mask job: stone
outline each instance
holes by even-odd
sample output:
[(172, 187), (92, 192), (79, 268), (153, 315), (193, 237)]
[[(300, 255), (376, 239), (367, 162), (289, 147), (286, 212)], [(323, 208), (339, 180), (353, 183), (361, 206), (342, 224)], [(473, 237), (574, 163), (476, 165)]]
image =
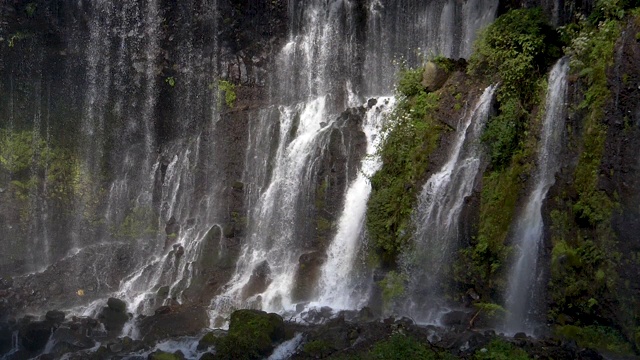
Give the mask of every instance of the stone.
[(106, 330), (108, 331), (109, 335), (118, 335), (123, 328), (125, 323), (129, 320), (129, 315), (121, 311), (115, 310), (111, 307), (107, 307), (109, 306), (103, 308), (100, 314), (98, 315), (98, 319), (103, 323)]
[(228, 335), (216, 342), (216, 356), (223, 358), (234, 358), (257, 359), (268, 356), (274, 350), (274, 343), (280, 342), (285, 339), (285, 328), (283, 318), (276, 314), (257, 310), (237, 310), (231, 314)]
[(107, 306), (111, 309), (117, 312), (125, 313), (127, 309), (127, 303), (122, 300), (115, 298), (111, 297), (113, 298), (109, 298), (107, 302)]
[(51, 323), (46, 321), (29, 322), (20, 328), (19, 332), (20, 342), (26, 350), (33, 352), (43, 350), (48, 341), (53, 327)]
[(522, 332), (517, 332), (519, 333), (514, 334), (513, 338), (516, 339), (520, 340), (523, 339), (527, 339), (527, 337), (526, 333)]
[(367, 101), (367, 107), (370, 108), (374, 107), (377, 103), (379, 101), (375, 98), (372, 98)]
[(147, 344), (155, 343), (156, 341), (172, 337), (189, 336), (193, 336), (197, 334), (204, 328), (208, 326), (208, 317), (204, 307), (194, 306), (177, 305), (171, 307), (171, 311), (162, 311), (151, 316), (145, 317), (139, 321), (139, 326), (140, 332), (143, 336), (142, 340)]
[(463, 311), (450, 311), (442, 316), (441, 323), (445, 326), (449, 327), (454, 326), (465, 325), (469, 324), (471, 318), (471, 314)]
[(447, 72), (435, 63), (430, 61), (424, 65), (422, 84), (426, 91), (431, 92), (435, 91), (441, 88), (444, 84), (448, 78)]
[(265, 260), (260, 263), (255, 267), (249, 280), (247, 284), (244, 288), (242, 292), (242, 296), (244, 300), (254, 295), (261, 293), (266, 290), (266, 289), (271, 282), (270, 276), (271, 272), (268, 262)]
[(61, 311), (55, 310), (51, 310), (46, 313), (45, 318), (48, 321), (55, 324), (60, 324), (64, 321), (65, 317), (65, 313)]

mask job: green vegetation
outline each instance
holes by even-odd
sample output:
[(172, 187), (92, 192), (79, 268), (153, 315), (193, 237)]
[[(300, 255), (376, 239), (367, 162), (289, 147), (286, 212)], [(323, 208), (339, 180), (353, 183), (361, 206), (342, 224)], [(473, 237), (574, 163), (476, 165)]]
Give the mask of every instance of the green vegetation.
[(69, 201), (76, 197), (88, 196), (90, 180), (87, 175), (83, 173), (80, 162), (71, 149), (56, 146), (49, 144), (38, 134), (32, 130), (14, 131), (0, 129), (0, 172), (5, 172), (9, 174), (10, 184), (18, 198), (26, 199), (31, 191), (37, 188), (43, 183), (47, 183), (46, 198), (64, 201)]
[(311, 356), (318, 358), (326, 357), (328, 355), (333, 351), (333, 347), (327, 342), (323, 340), (315, 340), (307, 343), (303, 346), (303, 352)]
[(480, 295), (482, 301), (495, 302), (503, 292), (505, 286), (504, 269), (510, 250), (505, 244), (521, 192), (526, 186), (526, 180), (532, 168), (532, 159), (537, 147), (537, 140), (529, 130), (535, 122), (538, 107), (546, 88), (546, 70), (560, 55), (560, 37), (548, 23), (540, 9), (511, 10), (500, 17), (481, 34), (475, 45), (475, 52), (470, 59), (468, 73), (500, 84), (496, 93), (499, 107), (499, 113), (489, 120), (482, 137), (483, 142), (487, 144), (491, 161), (490, 170), (483, 175), (480, 208), (480, 217), (477, 236), (471, 240), (470, 246), (462, 249), (454, 269), (456, 279), (463, 289), (474, 288)]
[(25, 7), (25, 11), (28, 17), (32, 18), (34, 15), (37, 9), (37, 4), (34, 2), (29, 2)]
[(12, 48), (16, 45), (18, 41), (24, 40), (30, 36), (28, 33), (20, 31), (17, 32), (9, 36), (8, 47)]
[[(607, 106), (611, 106), (612, 95), (607, 75), (615, 61), (616, 42), (621, 36), (623, 25), (622, 20), (630, 3), (616, 0), (599, 0), (591, 16), (561, 29), (569, 44), (564, 51), (571, 56), (571, 71), (583, 90), (584, 98), (575, 111), (584, 119), (574, 144), (579, 154), (570, 187), (554, 199), (555, 206), (551, 214), (551, 237), (553, 246), (549, 295), (551, 300), (548, 315), (550, 321), (558, 325), (556, 330), (559, 335), (575, 340), (582, 346), (587, 346), (623, 354), (632, 353), (630, 342), (638, 346), (637, 330), (640, 320), (637, 308), (622, 295), (629, 292), (629, 283), (623, 283), (620, 279), (617, 270), (622, 263), (623, 255), (616, 250), (616, 239), (611, 224), (612, 215), (618, 210), (617, 195), (604, 190), (601, 179), (612, 174), (604, 169), (602, 162), (605, 155), (605, 143), (609, 129), (606, 120)], [(623, 75), (622, 82), (627, 81)]]
[(220, 93), (224, 92), (225, 96), (225, 103), (229, 108), (233, 108), (236, 100), (237, 99), (236, 88), (234, 84), (226, 80), (218, 80), (218, 86)]
[(378, 283), (382, 291), (383, 302), (386, 309), (390, 308), (393, 302), (404, 294), (405, 289), (406, 275), (392, 271), (388, 272), (385, 277), (385, 278)]
[(609, 327), (597, 326), (591, 326), (581, 327), (569, 325), (555, 327), (556, 335), (568, 339), (575, 340), (580, 347), (591, 348), (599, 350), (604, 350), (618, 354), (631, 355), (634, 353), (632, 347), (619, 332)]
[(473, 357), (474, 360), (526, 360), (531, 359), (527, 353), (523, 350), (514, 346), (511, 344), (500, 339), (494, 339), (486, 348), (476, 351)]
[(112, 235), (117, 238), (124, 239), (129, 239), (133, 240), (153, 236), (158, 232), (157, 218), (152, 208), (144, 206), (136, 206), (128, 213), (120, 225), (112, 230)]
[(436, 353), (423, 344), (408, 336), (398, 333), (392, 335), (389, 339), (376, 343), (372, 349), (370, 350), (368, 359), (401, 360), (409, 359), (424, 360), (434, 360), (439, 358)]
[(165, 78), (165, 83), (166, 83), (171, 87), (175, 87), (176, 83), (176, 79), (172, 76)]
[(236, 310), (231, 316), (228, 335), (217, 339), (216, 346), (216, 358), (223, 360), (241, 360), (260, 359), (269, 354), (273, 348), (272, 342), (284, 340), (284, 324), (282, 318), (275, 314), (268, 314), (264, 312), (255, 310)]
[(437, 93), (427, 93), (420, 83), (422, 79), (422, 69), (404, 69), (400, 77), (397, 90), (398, 101), (394, 111), (389, 118), (387, 127), (384, 129), (385, 139), (378, 150), (384, 166), (371, 178), (372, 192), (368, 205), (366, 223), (372, 246), (381, 259), (384, 265), (391, 266), (395, 263), (397, 256), (407, 244), (412, 234), (410, 217), (419, 186), (429, 167), (429, 156), (436, 148), (445, 126), (434, 118), (434, 113), (438, 106), (439, 97)]
[(468, 70), (470, 74), (486, 76), (501, 83), (497, 91), (497, 99), (500, 105), (500, 114), (489, 121), (483, 138), (489, 146), (492, 164), (496, 169), (503, 169), (510, 165), (511, 159), (521, 146), (522, 136), (527, 127), (527, 119), (533, 106), (538, 103), (538, 83), (544, 76), (549, 65), (562, 54), (558, 35), (545, 19), (541, 9), (530, 9), (512, 10), (501, 16), (481, 34), (475, 45), (475, 52), (470, 59)]

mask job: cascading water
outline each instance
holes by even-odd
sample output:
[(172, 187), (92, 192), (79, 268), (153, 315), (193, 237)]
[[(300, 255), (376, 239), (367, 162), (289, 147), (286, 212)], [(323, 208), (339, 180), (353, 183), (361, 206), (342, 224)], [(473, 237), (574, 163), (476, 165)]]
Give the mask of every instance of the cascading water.
[[(28, 288), (51, 282), (41, 297), (30, 302), (29, 310), (47, 305), (96, 315), (106, 296), (115, 295), (127, 301), (131, 312), (149, 314), (161, 304), (189, 301), (204, 303), (213, 298), (212, 314), (228, 315), (228, 310), (242, 305), (284, 312), (302, 300), (292, 294), (298, 286), (301, 256), (319, 252), (319, 273), (303, 301), (340, 308), (357, 306), (367, 295), (363, 292), (347, 298), (341, 296), (367, 284), (358, 278), (358, 255), (362, 250), (362, 224), (369, 188), (365, 175), (356, 171), (373, 172), (379, 165), (375, 159), (360, 157), (373, 154), (379, 135), (377, 128), (390, 105), (396, 58), (406, 58), (411, 66), (421, 62), (412, 51), (456, 57), (468, 55), (475, 28), (491, 22), (498, 4), (494, 0), (446, 1), (427, 4), (417, 0), (360, 2), (347, 0), (288, 2), (289, 35), (274, 56), (268, 47), (237, 51), (235, 39), (219, 40), (224, 30), (218, 23), (220, 9), (229, 5), (212, 0), (192, 0), (171, 5), (152, 0), (121, 3), (102, 1), (55, 6), (69, 25), (63, 42), (69, 47), (41, 57), (54, 57), (65, 69), (51, 76), (40, 70), (40, 83), (31, 90), (37, 109), (28, 115), (14, 116), (14, 110), (31, 102), (14, 90), (16, 82), (29, 82), (9, 71), (7, 106), (8, 129), (35, 128), (31, 138), (53, 148), (69, 140), (69, 178), (74, 179), (61, 212), (47, 196), (54, 191), (47, 174), (42, 187), (29, 192), (33, 207), (40, 207), (41, 218), (32, 221), (30, 238), (39, 245), (32, 250), (30, 264), (15, 271), (15, 276), (45, 268), (20, 280)], [(265, 96), (257, 104), (221, 114), (217, 84), (225, 78)], [(326, 182), (333, 194), (319, 222), (309, 210)], [(367, 111), (359, 106), (369, 94), (383, 97)], [(13, 268), (23, 260), (3, 260), (3, 269)], [(340, 116), (351, 106), (360, 120)], [(325, 160), (336, 153), (345, 158), (337, 165)], [(344, 279), (338, 283), (332, 274), (339, 270)], [(10, 252), (23, 252), (17, 240)], [(80, 274), (64, 284), (58, 280)], [(318, 228), (329, 223), (321, 237)], [(326, 174), (340, 172), (339, 180)], [(406, 15), (415, 16), (415, 21), (407, 21)], [(221, 268), (226, 275), (216, 277)]]
[(380, 129), (395, 104), (395, 98), (378, 98), (377, 104), (368, 109), (363, 126), (367, 139), (366, 157), (363, 161), (357, 177), (350, 186), (345, 195), (345, 205), (338, 223), (338, 230), (327, 252), (328, 259), (322, 269), (321, 277), (319, 282), (320, 294), (315, 302), (319, 305), (329, 306), (335, 309), (351, 309), (356, 308), (361, 304), (364, 294), (353, 293), (359, 282), (355, 274), (356, 260), (364, 237), (363, 229), (367, 203), (371, 190), (369, 179), (382, 165), (380, 159), (376, 155), (377, 148), (381, 140)]
[(472, 110), (461, 118), (457, 130), (457, 136), (448, 160), (439, 172), (432, 175), (423, 186), (413, 218), (416, 228), (414, 246), (403, 257), (403, 265), (409, 277), (408, 291), (409, 296), (405, 311), (419, 322), (436, 322), (446, 309), (440, 285), (458, 238), (460, 216), (466, 198), (471, 195), (481, 166), (482, 148), (479, 143), (484, 126), (489, 116), (494, 93), (496, 86), (494, 85), (485, 89), (482, 95)]
[[(297, 285), (296, 273), (300, 258), (309, 250), (304, 239), (309, 234), (305, 228), (316, 227), (315, 220), (301, 216), (309, 206), (308, 194), (313, 188), (313, 170), (319, 159), (317, 150), (328, 147), (333, 121), (344, 108), (362, 100), (364, 94), (391, 94), (395, 68), (391, 60), (403, 56), (414, 46), (453, 57), (469, 52), (454, 45), (464, 37), (466, 50), (476, 33), (464, 30), (455, 23), (456, 11), (461, 11), (472, 26), (479, 26), (492, 20), (498, 4), (490, 0), (481, 11), (463, 11), (453, 2), (435, 3), (425, 8), (423, 3), (416, 1), (385, 3), (374, 0), (367, 9), (369, 24), (366, 29), (359, 29), (354, 14), (361, 10), (354, 1), (308, 1), (303, 5), (293, 2), (289, 3), (290, 33), (288, 41), (278, 55), (278, 65), (272, 79), (271, 100), (273, 104), (281, 103), (277, 115), (273, 109), (261, 111), (258, 129), (272, 135), (275, 131), (266, 121), (277, 118), (277, 145), (261, 140), (262, 145), (248, 149), (245, 178), (251, 189), (245, 201), (251, 206), (247, 215), (250, 234), (239, 258), (235, 274), (222, 294), (214, 299), (211, 305), (213, 323), (236, 307), (255, 307), (271, 311), (292, 310), (297, 301), (293, 293)], [(360, 174), (342, 189), (344, 205), (336, 219), (336, 232), (330, 245), (324, 251), (328, 254), (310, 303), (342, 308), (354, 306), (363, 300), (343, 295), (352, 292), (357, 281), (353, 272), (357, 255), (363, 249), (358, 244), (363, 237), (362, 224), (370, 184)], [(369, 121), (380, 119), (375, 109), (370, 111), (363, 129), (369, 140), (367, 153), (373, 152), (373, 141), (379, 134)], [(401, 15), (419, 8), (424, 20), (431, 14), (443, 14), (441, 21), (407, 21)], [(403, 27), (409, 23), (421, 28), (410, 32), (430, 36), (407, 37)], [(363, 170), (375, 170), (376, 161), (365, 161)], [(357, 44), (364, 36), (366, 41), (364, 55)], [(389, 36), (402, 36), (403, 42), (393, 41)], [(359, 56), (366, 58), (359, 71)], [(341, 271), (341, 281), (337, 282), (336, 271)], [(265, 166), (270, 170), (260, 172), (255, 170)], [(417, 39), (421, 41), (409, 44), (407, 39)], [(410, 61), (419, 63), (413, 56)], [(461, 36), (446, 36), (453, 33)]]
[(544, 120), (542, 125), (540, 147), (538, 151), (536, 172), (533, 177), (533, 186), (526, 203), (515, 223), (514, 243), (516, 256), (509, 275), (509, 283), (506, 298), (507, 317), (504, 327), (506, 332), (513, 333), (521, 331), (532, 332), (535, 325), (536, 300), (542, 287), (538, 262), (540, 247), (543, 240), (544, 225), (541, 210), (548, 191), (555, 182), (555, 175), (560, 166), (558, 156), (562, 147), (565, 119), (569, 63), (568, 58), (561, 58), (551, 70), (547, 92)]
[(406, 0), (386, 1), (374, 0), (369, 2), (366, 38), (366, 57), (364, 66), (367, 77), (365, 84), (365, 92), (371, 96), (388, 95), (396, 79), (395, 75), (397, 66), (394, 61), (405, 61), (414, 65), (433, 56), (443, 56), (455, 59), (462, 57), (466, 58), (471, 54), (473, 43), (478, 31), (491, 23), (495, 17), (498, 7), (498, 2), (494, 0), (474, 0), (462, 1), (450, 0), (432, 1)]

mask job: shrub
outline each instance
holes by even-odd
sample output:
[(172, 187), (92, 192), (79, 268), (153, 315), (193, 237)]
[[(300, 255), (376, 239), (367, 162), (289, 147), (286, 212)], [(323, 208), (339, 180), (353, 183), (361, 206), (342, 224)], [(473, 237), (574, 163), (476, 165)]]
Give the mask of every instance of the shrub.
[(373, 349), (369, 353), (369, 359), (400, 360), (410, 359), (423, 360), (433, 360), (437, 359), (436, 354), (421, 343), (412, 338), (401, 334), (397, 333), (392, 335), (389, 339), (380, 342), (374, 345)]
[(428, 170), (430, 153), (436, 148), (444, 127), (431, 116), (438, 105), (439, 98), (436, 93), (426, 93), (420, 84), (421, 80), (421, 70), (404, 70), (401, 74), (397, 95), (399, 99), (395, 109), (388, 120), (388, 124), (383, 130), (385, 138), (378, 150), (383, 163), (382, 168), (371, 177), (372, 190), (367, 209), (366, 225), (373, 248), (380, 256), (385, 266), (394, 264), (397, 256), (405, 246), (410, 238), (412, 231), (410, 217), (420, 182)]
[(547, 22), (541, 9), (528, 9), (512, 10), (501, 16), (480, 35), (475, 45), (475, 51), (470, 59), (468, 71), (472, 74), (493, 77), (493, 81), (500, 81), (500, 86), (497, 92), (497, 99), (500, 105), (500, 114), (489, 121), (483, 139), (490, 146), (491, 162), (494, 167), (500, 169), (508, 166), (513, 155), (520, 146), (521, 136), (526, 129), (526, 121), (531, 107), (538, 102), (538, 84), (552, 61), (561, 56), (560, 37)]
[(496, 339), (491, 342), (485, 349), (487, 351), (477, 350), (472, 359), (477, 360), (527, 360), (531, 358), (528, 355), (524, 350), (517, 348), (513, 345), (509, 343), (502, 340)]

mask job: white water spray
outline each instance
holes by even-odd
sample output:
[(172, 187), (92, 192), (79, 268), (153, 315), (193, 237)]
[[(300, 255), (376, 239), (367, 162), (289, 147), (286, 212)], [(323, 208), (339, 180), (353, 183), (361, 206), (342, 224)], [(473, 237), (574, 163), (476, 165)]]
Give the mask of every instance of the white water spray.
[(541, 210), (549, 188), (555, 183), (555, 175), (560, 166), (557, 157), (561, 150), (564, 131), (567, 88), (567, 77), (569, 66), (568, 58), (562, 58), (556, 64), (551, 71), (547, 93), (544, 121), (541, 134), (540, 147), (538, 152), (536, 172), (533, 177), (534, 181), (533, 189), (528, 198), (525, 206), (516, 221), (514, 240), (516, 248), (516, 258), (510, 272), (506, 306), (508, 313), (504, 331), (511, 333), (522, 331), (531, 333), (535, 324), (532, 318), (536, 309), (535, 303), (540, 291), (538, 261), (540, 246), (543, 240), (544, 225)]

